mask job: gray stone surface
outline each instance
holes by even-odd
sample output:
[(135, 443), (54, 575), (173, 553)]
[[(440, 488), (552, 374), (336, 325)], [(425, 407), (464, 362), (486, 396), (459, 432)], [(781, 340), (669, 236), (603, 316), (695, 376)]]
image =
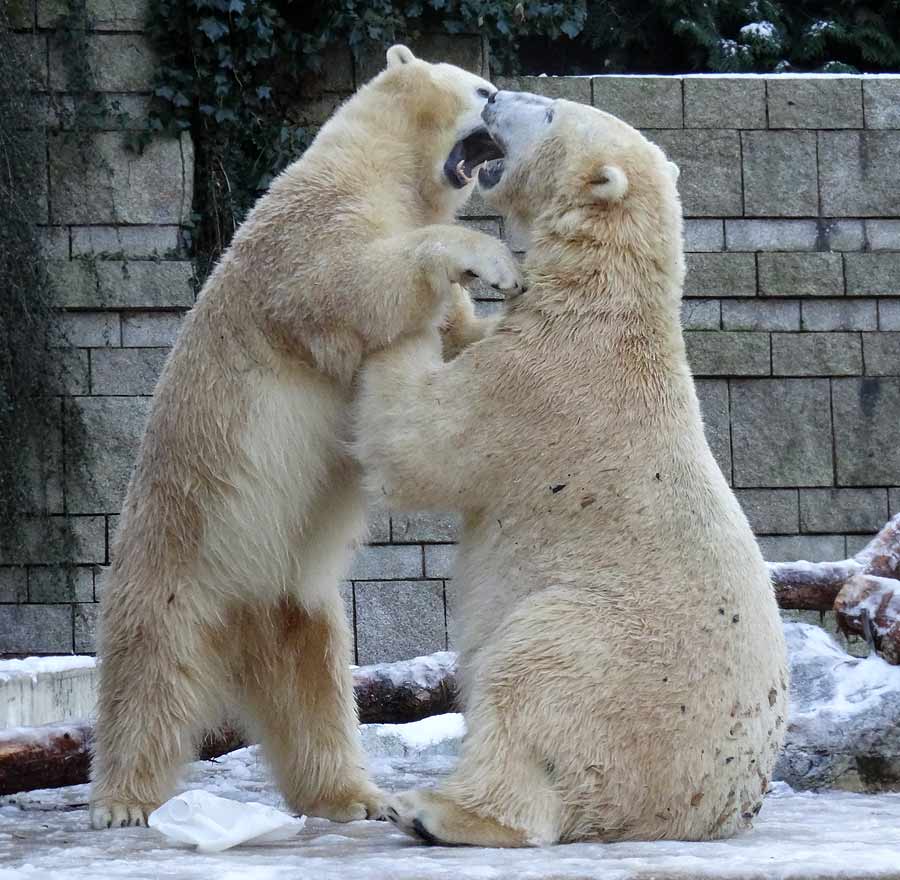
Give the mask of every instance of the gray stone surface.
[(780, 333), (772, 335), (772, 355), (773, 375), (795, 376), (861, 375), (863, 366), (861, 341), (859, 333)]
[(135, 460), (149, 410), (149, 399), (140, 397), (91, 397), (72, 399), (67, 407), (66, 420), (66, 491), (68, 510), (74, 513), (117, 513), (120, 509)]
[(865, 368), (865, 374), (875, 376), (900, 376), (900, 332), (862, 333)]
[(822, 128), (827, 129), (862, 128), (863, 121), (861, 80), (855, 77), (841, 78), (787, 78), (771, 77), (766, 79), (769, 128)]
[(860, 253), (860, 254), (844, 254), (847, 294), (851, 296), (900, 296), (900, 253)]
[(10, 34), (5, 36), (6, 43), (5, 50), (14, 53), (15, 60), (22, 65), (23, 79), (27, 78), (37, 88), (45, 88), (48, 78), (47, 55), (47, 42), (45, 34)]
[(840, 254), (830, 253), (759, 253), (758, 258), (759, 282), (759, 294), (766, 296), (841, 296), (844, 291), (843, 271)]
[(895, 300), (882, 300), (878, 302), (879, 325), (879, 329), (887, 331), (900, 331), (900, 299)]
[(183, 316), (183, 312), (138, 312), (124, 315), (122, 319), (122, 344), (127, 347), (170, 347), (174, 344)]
[(380, 503), (375, 502), (370, 504), (367, 516), (368, 541), (371, 543), (391, 543), (391, 518), (387, 507)]
[(79, 395), (89, 393), (89, 375), (88, 352), (82, 349), (66, 348), (58, 348), (48, 359), (47, 366), (49, 386), (53, 393), (67, 395)]
[(726, 249), (731, 251), (815, 251), (819, 233), (818, 226), (815, 220), (747, 219), (725, 220)]
[[(148, 10), (148, 0), (85, 0), (84, 7), (90, 26), (95, 29), (105, 31), (114, 31), (119, 30), (130, 31), (143, 30)], [(57, 26), (61, 17), (70, 11), (69, 0), (37, 0), (37, 20), (39, 28), (52, 28)]]
[[(95, 34), (86, 35), (84, 44), (93, 79), (92, 90), (107, 92), (149, 92), (153, 89), (157, 63), (148, 38), (138, 34)], [(71, 77), (71, 66), (65, 63), (67, 44), (50, 39), (50, 83), (52, 89), (60, 91), (81, 91), (81, 82)]]
[(28, 598), (31, 603), (92, 602), (94, 597), (94, 581), (93, 566), (32, 566), (28, 573)]
[(492, 78), (494, 83), (501, 90), (521, 91), (539, 94), (552, 99), (564, 99), (586, 104), (591, 104), (592, 87), (590, 78), (581, 78), (550, 76), (501, 76)]
[(788, 331), (800, 329), (800, 304), (796, 301), (764, 300), (722, 300), (722, 325), (725, 330), (757, 330)]
[(816, 167), (816, 132), (785, 132), (751, 131), (741, 133), (745, 214), (749, 216), (807, 216), (818, 214), (818, 191)]
[[(101, 131), (115, 132), (148, 130), (149, 126), (148, 117), (152, 102), (151, 95), (130, 93), (108, 93), (89, 97), (70, 95), (49, 103), (47, 108), (50, 127), (62, 129), (68, 132)], [(70, 138), (79, 136), (71, 133)]]
[(724, 236), (723, 221), (718, 219), (689, 219), (684, 222), (684, 248), (686, 252), (711, 252), (722, 251), (724, 247)]
[(873, 251), (886, 250), (900, 250), (900, 220), (892, 219), (870, 219), (865, 220), (866, 237), (869, 249)]
[(738, 133), (733, 130), (696, 129), (692, 130), (673, 130), (655, 129), (644, 131), (647, 137), (658, 144), (679, 167), (681, 172), (678, 185), (685, 215), (691, 217), (740, 216), (744, 210), (741, 185), (741, 151)]
[(71, 653), (73, 648), (72, 606), (67, 604), (51, 605), (0, 605), (0, 654), (38, 654)]
[(104, 563), (106, 555), (106, 524), (103, 516), (53, 516), (24, 519), (21, 524), (21, 533), (13, 546), (0, 546), (0, 565), (72, 563)]
[(870, 78), (863, 81), (862, 85), (866, 128), (879, 129), (900, 129), (900, 78)]
[(592, 79), (594, 106), (620, 118), (637, 128), (680, 129), (683, 124), (681, 80), (675, 77), (655, 76), (599, 76)]
[(729, 415), (729, 398), (728, 385), (725, 380), (699, 380), (694, 383), (700, 405), (707, 441), (715, 458), (723, 472), (728, 483), (731, 484), (732, 465), (731, 460), (731, 431)]
[(687, 271), (684, 288), (684, 295), (690, 297), (713, 297), (756, 296), (756, 264), (753, 254), (699, 253), (685, 255)]
[(886, 489), (800, 489), (800, 527), (803, 532), (856, 532), (875, 533), (888, 519), (888, 498)]
[(839, 378), (832, 380), (832, 399), (834, 418), (834, 441), (837, 460), (837, 479), (840, 486), (880, 486), (894, 484), (900, 471), (900, 445), (897, 441), (897, 414), (900, 410), (900, 378)]
[(25, 459), (22, 464), (23, 472), (20, 476), (28, 512), (38, 514), (57, 514), (63, 512), (64, 506), (62, 486), (63, 462), (62, 401), (50, 401), (45, 411), (45, 421), (41, 435), (36, 437), (25, 447)]
[(756, 535), (791, 533), (797, 531), (799, 521), (797, 489), (738, 489), (735, 494)]
[(93, 653), (96, 649), (96, 632), (100, 606), (95, 603), (81, 603), (73, 605), (73, 640), (75, 653)]
[(424, 546), (424, 554), (425, 576), (429, 578), (450, 578), (453, 574), (453, 568), (456, 555), (456, 546), (449, 544), (433, 544)]
[(130, 261), (73, 260), (69, 261), (53, 261), (47, 268), (62, 306), (69, 308), (156, 308), (191, 307), (194, 301), (192, 264), (187, 261)]
[(843, 535), (786, 535), (782, 536), (762, 536), (758, 539), (763, 558), (770, 562), (803, 560), (811, 562), (833, 561), (845, 558), (846, 554), (845, 539)]
[(100, 396), (109, 396), (152, 395), (169, 350), (165, 348), (141, 348), (139, 349), (97, 349), (91, 353), (91, 393)]
[(841, 330), (845, 331), (860, 330), (877, 330), (877, 303), (873, 300), (860, 300), (832, 299), (830, 300), (806, 300), (801, 303), (801, 330), (817, 332)]
[(387, 662), (428, 654), (446, 648), (446, 631), (443, 602), (443, 584), (439, 581), (372, 581), (355, 584), (355, 599), (357, 630), (357, 657), (360, 664)]
[(423, 576), (422, 548), (416, 545), (384, 545), (362, 547), (356, 553), (348, 575), (351, 580), (381, 580), (418, 578)]
[(458, 540), (461, 524), (461, 517), (456, 514), (422, 512), (411, 514), (393, 514), (391, 518), (391, 537), (394, 542), (428, 542), (439, 543), (450, 542)]
[(5, 566), (0, 568), (0, 603), (23, 603), (27, 601), (27, 569), (23, 566)]
[(733, 127), (741, 129), (757, 129), (767, 127), (765, 81), (757, 78), (717, 78), (705, 76), (699, 77), (685, 76), (683, 80), (684, 100), (684, 128), (721, 128), (726, 121)]
[(862, 250), (866, 245), (866, 236), (863, 220), (853, 219), (831, 219), (818, 220), (819, 238), (816, 249), (823, 250), (846, 251), (855, 251)]
[(715, 376), (719, 375), (740, 376), (769, 375), (770, 371), (770, 345), (768, 333), (711, 331), (689, 331), (684, 334), (689, 362), (693, 373), (699, 376)]
[(900, 488), (889, 488), (889, 495), (890, 515), (893, 516), (900, 512)]
[(681, 306), (681, 315), (682, 327), (687, 330), (702, 330), (719, 329), (721, 324), (721, 316), (720, 301), (715, 299), (684, 299)]
[(65, 313), (59, 316), (58, 324), (60, 332), (64, 340), (70, 345), (78, 347), (96, 347), (119, 346), (121, 342), (120, 316), (116, 313), (100, 312), (82, 312), (78, 313)]
[(121, 133), (104, 132), (91, 135), (86, 148), (65, 133), (50, 136), (50, 180), (52, 196), (52, 219), (55, 224), (114, 223), (143, 224), (180, 224), (189, 220), (193, 186), (193, 152), (189, 138), (185, 134), (181, 139), (161, 138), (152, 140), (140, 155), (127, 151)]
[(836, 131), (820, 131), (819, 136), (819, 171), (821, 206), (824, 215), (834, 217), (897, 217), (900, 213), (900, 164), (897, 160), (897, 138), (895, 132), (883, 131), (847, 132)]
[(70, 232), (68, 228), (62, 227), (36, 227), (35, 234), (43, 257), (47, 260), (69, 259), (70, 254)]
[(736, 486), (752, 488), (808, 486), (828, 486), (832, 484), (833, 472), (829, 383), (828, 379), (766, 379), (762, 380), (732, 380), (731, 387), (732, 443), (734, 463), (734, 482)]
[(167, 257), (179, 252), (180, 227), (172, 226), (99, 226), (71, 227), (71, 246), (73, 258), (91, 256), (103, 259), (117, 258), (121, 259), (132, 258)]

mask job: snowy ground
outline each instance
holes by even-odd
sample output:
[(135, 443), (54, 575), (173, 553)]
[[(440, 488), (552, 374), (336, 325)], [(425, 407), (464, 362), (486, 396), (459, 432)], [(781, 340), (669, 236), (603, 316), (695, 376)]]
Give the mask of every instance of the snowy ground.
[[(0, 798), (0, 880), (96, 880), (180, 878), (187, 880), (442, 880), (529, 880), (535, 878), (598, 878), (602, 880), (686, 880), (691, 877), (766, 880), (773, 878), (900, 878), (900, 794), (865, 796), (842, 792), (796, 793), (777, 783), (752, 831), (729, 841), (709, 843), (633, 843), (609, 845), (585, 844), (517, 851), (458, 848), (428, 848), (414, 842), (386, 823), (360, 822), (342, 826), (311, 818), (296, 840), (262, 847), (244, 847), (204, 856), (187, 847), (171, 845), (155, 831), (143, 828), (96, 832), (88, 829), (85, 785)], [(462, 724), (459, 716), (441, 716), (411, 725), (369, 725), (363, 732), (377, 782), (390, 790), (430, 784), (451, 769)], [(183, 787), (200, 788), (234, 799), (282, 806), (255, 749), (245, 749), (215, 761), (194, 763)]]

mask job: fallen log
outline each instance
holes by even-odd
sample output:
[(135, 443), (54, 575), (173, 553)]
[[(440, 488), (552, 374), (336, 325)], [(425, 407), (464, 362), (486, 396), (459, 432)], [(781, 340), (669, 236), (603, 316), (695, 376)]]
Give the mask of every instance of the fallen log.
[[(455, 655), (447, 651), (399, 662), (358, 667), (353, 670), (354, 689), (359, 707), (360, 721), (367, 723), (397, 723), (417, 720), (432, 715), (452, 711), (455, 697)], [(53, 788), (88, 782), (89, 776), (90, 752), (93, 727), (88, 721), (0, 731), (0, 796), (40, 788)], [(198, 753), (201, 759), (213, 758), (246, 745), (239, 732), (227, 727), (205, 736)]]

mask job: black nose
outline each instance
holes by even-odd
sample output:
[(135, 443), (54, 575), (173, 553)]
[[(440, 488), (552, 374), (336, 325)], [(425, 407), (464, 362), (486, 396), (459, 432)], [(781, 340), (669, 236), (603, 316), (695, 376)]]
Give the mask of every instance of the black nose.
[(489, 97), (487, 102), (488, 104), (492, 104), (495, 102), (498, 92), (494, 91), (496, 92), (491, 93)]

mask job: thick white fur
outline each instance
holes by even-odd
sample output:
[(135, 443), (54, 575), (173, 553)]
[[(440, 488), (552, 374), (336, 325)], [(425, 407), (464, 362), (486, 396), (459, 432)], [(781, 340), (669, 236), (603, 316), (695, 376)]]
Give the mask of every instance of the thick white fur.
[[(381, 795), (368, 779), (359, 743), (350, 675), (351, 640), (337, 587), (351, 547), (364, 531), (364, 507), (357, 466), (345, 449), (353, 380), (362, 358), (467, 306), (466, 295), (455, 283), (477, 275), (498, 288), (516, 288), (520, 270), (506, 248), (488, 236), (452, 225), (454, 213), (468, 193), (447, 183), (442, 164), (456, 141), (478, 125), (490, 84), (457, 68), (417, 61), (406, 47), (393, 47), (388, 68), (347, 102), (323, 128), (305, 155), (277, 178), (237, 233), (189, 316), (162, 374), (127, 499), (101, 607), (99, 712), (92, 774), (91, 817), (94, 827), (140, 824), (169, 794), (200, 733), (229, 714), (262, 742), (282, 792), (293, 809), (347, 821), (380, 811)], [(455, 347), (474, 333), (473, 326), (447, 327), (448, 346)]]
[[(673, 169), (660, 150), (623, 122), (589, 107), (501, 92), (484, 116), (509, 149), (503, 178), (485, 197), (530, 232), (532, 246), (525, 262), (530, 291), (513, 302), (495, 334), (442, 364), (436, 333), (411, 340), (370, 360), (364, 371), (358, 403), (358, 454), (371, 471), (371, 487), (401, 507), (456, 508), (466, 516), (453, 583), (468, 734), (457, 771), (435, 791), (412, 791), (393, 800), (388, 814), (399, 826), (429, 841), (514, 846), (594, 839), (710, 839), (728, 836), (749, 822), (761, 804), (784, 731), (787, 687), (786, 653), (773, 592), (752, 531), (708, 448), (678, 320), (683, 274), (680, 206)], [(617, 169), (598, 185), (598, 169)]]

